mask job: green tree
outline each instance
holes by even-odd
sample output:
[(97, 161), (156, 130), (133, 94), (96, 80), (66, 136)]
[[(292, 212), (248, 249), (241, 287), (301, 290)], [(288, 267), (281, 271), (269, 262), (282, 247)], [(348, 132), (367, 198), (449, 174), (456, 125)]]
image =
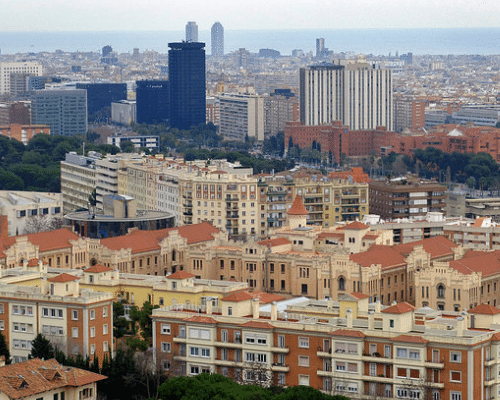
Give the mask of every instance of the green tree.
[(40, 332), (31, 343), (32, 345), (31, 353), (29, 354), (29, 358), (35, 358), (46, 359), (46, 360), (54, 358), (55, 355), (53, 346), (48, 339), (46, 339)]
[(122, 151), (126, 153), (131, 153), (135, 152), (135, 147), (132, 141), (129, 140), (125, 140), (120, 142), (120, 146), (121, 150)]
[(7, 365), (11, 363), (11, 359), (9, 350), (8, 346), (6, 342), (5, 336), (0, 332), (0, 356), (4, 356), (5, 362)]

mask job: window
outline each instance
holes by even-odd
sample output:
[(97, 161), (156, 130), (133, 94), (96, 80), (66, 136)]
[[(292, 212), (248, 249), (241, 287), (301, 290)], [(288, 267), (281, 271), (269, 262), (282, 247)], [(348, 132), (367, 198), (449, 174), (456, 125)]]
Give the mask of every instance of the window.
[(103, 352), (107, 352), (109, 351), (108, 342), (106, 341), (104, 342), (103, 343)]
[(309, 348), (309, 338), (307, 337), (299, 337), (298, 340), (298, 347), (301, 348)]
[(200, 357), (209, 358), (210, 356), (210, 349), (208, 348), (190, 347), (190, 355), (194, 357)]
[(283, 335), (279, 335), (278, 338), (278, 347), (280, 348), (284, 348), (285, 346), (285, 336)]
[(199, 339), (208, 340), (210, 339), (210, 331), (207, 329), (200, 329), (190, 328), (189, 331), (189, 338)]
[(170, 335), (171, 333), (171, 325), (169, 324), (161, 324), (161, 333), (163, 334)]
[(284, 386), (286, 381), (285, 380), (285, 374), (283, 373), (279, 373), (278, 376), (278, 385), (280, 385)]
[(376, 367), (376, 363), (370, 363), (369, 366), (369, 372), (370, 376), (376, 376), (377, 369)]
[(450, 352), (450, 362), (459, 363), (461, 363), (461, 352)]
[(90, 336), (91, 338), (95, 337), (95, 327), (91, 327), (90, 330)]
[(78, 320), (78, 310), (72, 310), (72, 320)]
[(92, 344), (90, 348), (90, 353), (91, 355), (95, 354), (95, 344)]
[(73, 327), (72, 330), (72, 337), (74, 338), (78, 338), (78, 327)]
[(299, 375), (299, 385), (305, 386), (309, 386), (309, 376), (307, 375)]
[(221, 331), (221, 341), (224, 342), (228, 342), (228, 331), (224, 329), (222, 330)]
[(450, 400), (462, 400), (461, 392), (450, 392)]
[(103, 316), (105, 319), (108, 315), (108, 307), (106, 306), (104, 307), (103, 308)]
[(248, 362), (253, 362), (266, 363), (267, 361), (267, 354), (263, 353), (254, 353), (246, 352), (245, 355), (245, 360)]
[(265, 336), (249, 335), (245, 335), (245, 343), (252, 344), (266, 345), (267, 341), (267, 340)]
[(391, 358), (391, 346), (389, 345), (385, 345), (384, 348), (384, 357), (387, 358)]
[(164, 352), (170, 353), (171, 351), (171, 343), (167, 342), (162, 342), (161, 345), (161, 351)]
[(445, 286), (443, 284), (439, 284), (437, 287), (437, 297), (440, 298), (444, 298), (445, 296)]
[(105, 324), (103, 326), (103, 335), (107, 335), (108, 333), (108, 326), (109, 325)]
[(309, 357), (307, 356), (303, 356), (299, 355), (298, 358), (298, 365), (302, 367), (309, 367)]
[(95, 320), (95, 311), (96, 310), (92, 309), (90, 311), (90, 320)]
[(450, 381), (455, 382), (461, 382), (461, 372), (459, 371), (450, 371)]
[(389, 322), (389, 326), (390, 328), (394, 328), (395, 324), (393, 319), (390, 319)]

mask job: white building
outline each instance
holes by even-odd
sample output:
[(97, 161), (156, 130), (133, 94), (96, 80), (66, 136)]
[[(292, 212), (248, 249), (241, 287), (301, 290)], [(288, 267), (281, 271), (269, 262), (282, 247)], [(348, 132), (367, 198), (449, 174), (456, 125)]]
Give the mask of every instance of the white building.
[(120, 101), (111, 103), (111, 118), (114, 123), (125, 125), (130, 125), (137, 121), (137, 110), (136, 101), (126, 100), (122, 100)]
[(244, 141), (246, 137), (254, 138), (260, 141), (264, 140), (264, 99), (262, 96), (241, 94), (224, 94), (220, 96), (220, 108), (219, 115), (220, 121), (219, 132), (225, 139), (230, 140)]
[(379, 126), (385, 126), (389, 130), (393, 130), (393, 94), (392, 71), (381, 66), (367, 63), (365, 58), (361, 57), (356, 60), (340, 60), (332, 64), (322, 64), (300, 69), (300, 121), (306, 125), (317, 125), (328, 124), (334, 121), (340, 121), (352, 130), (362, 130), (375, 129)]
[(25, 232), (26, 221), (31, 218), (42, 217), (47, 217), (48, 222), (55, 217), (62, 217), (62, 198), (60, 193), (31, 192), (23, 191), (12, 191), (2, 190), (0, 193), (0, 215), (6, 215), (8, 218), (8, 236), (14, 236), (24, 234)]
[(35, 76), (42, 76), (43, 69), (41, 64), (34, 62), (0, 62), (0, 95), (6, 94), (10, 94), (11, 81), (10, 83), (11, 74), (25, 74)]

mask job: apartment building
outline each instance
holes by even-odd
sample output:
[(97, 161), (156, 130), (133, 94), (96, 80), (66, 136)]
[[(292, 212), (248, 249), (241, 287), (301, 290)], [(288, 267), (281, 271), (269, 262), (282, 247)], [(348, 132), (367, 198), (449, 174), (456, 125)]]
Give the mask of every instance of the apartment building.
[(308, 300), (291, 305), (282, 310), (274, 302), (267, 313), (260, 310), (258, 299), (244, 297), (222, 299), (221, 314), (213, 312), (212, 307), (205, 307), (199, 315), (179, 305), (153, 310), (153, 340), (157, 362), (162, 367), (186, 376), (194, 376), (203, 372), (218, 373), (243, 382), (285, 386), (304, 385), (318, 388), (328, 394), (344, 395), (351, 399), (372, 398), (397, 399), (401, 398), (471, 400), (480, 398), (497, 399), (500, 395), (496, 377), (500, 363), (498, 327), (497, 323), (500, 310), (492, 306), (481, 305), (469, 310), (469, 314), (436, 312), (429, 309), (416, 309), (407, 303), (395, 303), (388, 307), (380, 307), (379, 303), (369, 304), (367, 296), (356, 292), (351, 292), (339, 297), (338, 303), (331, 300), (315, 301)]
[[(79, 289), (78, 277), (66, 273), (62, 273), (47, 279), (42, 279), (38, 287), (12, 284), (4, 281), (0, 286), (0, 327), (8, 343), (11, 355), (14, 362), (26, 361), (31, 350), (31, 343), (37, 334), (41, 333), (56, 347), (68, 355), (74, 356), (79, 354), (85, 357), (91, 357), (95, 355), (102, 360), (105, 354), (109, 355), (113, 354), (112, 319), (112, 312), (113, 296), (109, 293), (102, 293)], [(41, 273), (46, 273), (46, 265), (36, 259), (25, 268), (35, 268)]]
[(78, 399), (93, 400), (97, 399), (97, 382), (104, 380), (105, 376), (79, 368), (63, 366), (54, 359), (49, 360), (35, 359), (31, 359), (26, 361), (1, 367), (0, 372), (1, 379), (0, 386), (0, 400), (9, 400), (21, 398), (28, 400), (53, 399)]
[(12, 191), (1, 190), (0, 193), (0, 215), (7, 217), (8, 225), (8, 236), (13, 236), (25, 233), (26, 222), (33, 217), (47, 218), (47, 224), (54, 218), (62, 218), (62, 201), (60, 193), (34, 192)]
[(286, 121), (287, 122), (299, 120), (299, 104), (298, 97), (289, 89), (276, 89), (268, 95), (264, 97), (264, 111), (265, 115), (264, 128), (265, 139), (284, 131)]
[(10, 139), (14, 139), (26, 145), (35, 135), (40, 134), (45, 134), (50, 135), (50, 127), (46, 125), (31, 125), (11, 124), (7, 126), (0, 126), (0, 135), (6, 137)]
[(370, 213), (380, 215), (381, 218), (388, 219), (392, 219), (410, 217), (425, 217), (428, 212), (444, 212), (446, 205), (446, 186), (435, 182), (421, 180), (417, 178), (408, 177), (382, 181), (373, 181), (369, 183)]
[(26, 74), (30, 76), (42, 76), (43, 68), (41, 64), (34, 62), (0, 62), (0, 94), (2, 95), (9, 94), (11, 89), (11, 74)]
[(264, 98), (256, 95), (238, 94), (224, 94), (219, 97), (219, 116), (220, 120), (219, 133), (224, 139), (229, 140), (243, 141), (247, 138), (254, 138), (259, 141), (264, 140)]

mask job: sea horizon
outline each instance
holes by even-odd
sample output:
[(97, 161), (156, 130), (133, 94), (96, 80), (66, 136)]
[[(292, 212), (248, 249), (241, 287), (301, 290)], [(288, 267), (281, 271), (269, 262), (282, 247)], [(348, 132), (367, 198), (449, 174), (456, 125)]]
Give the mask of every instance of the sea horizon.
[[(325, 46), (336, 53), (345, 52), (368, 54), (376, 56), (402, 54), (410, 52), (416, 55), (493, 55), (500, 54), (500, 28), (413, 28), (409, 29), (391, 28), (372, 28), (360, 29), (340, 29), (232, 30), (225, 30), (225, 54), (243, 48), (255, 53), (264, 48), (278, 50), (283, 55), (290, 55), (294, 49), (315, 53), (315, 39), (321, 37), (325, 39)], [(162, 53), (168, 53), (168, 43), (184, 40), (184, 31), (131, 31), (127, 30), (115, 31), (98, 31), (12, 31), (0, 32), (0, 50), (2, 55), (7, 54), (49, 52), (60, 50), (70, 52), (84, 52), (93, 51), (100, 52), (103, 46), (110, 44), (117, 53), (132, 53), (133, 49), (138, 47), (140, 51), (152, 50)], [(210, 30), (199, 30), (199, 41), (206, 43), (206, 52), (210, 55)]]

